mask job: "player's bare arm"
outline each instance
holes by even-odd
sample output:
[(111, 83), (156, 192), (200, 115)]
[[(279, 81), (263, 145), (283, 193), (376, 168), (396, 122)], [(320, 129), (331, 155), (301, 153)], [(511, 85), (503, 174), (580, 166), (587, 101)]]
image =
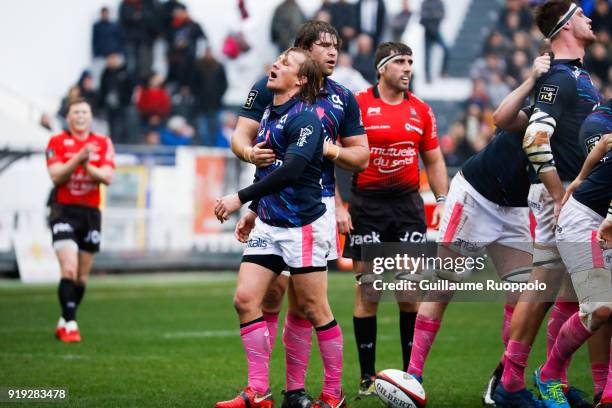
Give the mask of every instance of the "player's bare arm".
[(521, 109), (526, 99), (533, 89), (538, 78), (549, 71), (551, 59), (549, 53), (545, 54), (536, 58), (533, 65), (530, 76), (518, 87), (504, 98), (496, 110), (493, 115), (493, 119), (496, 126), (509, 131), (516, 131), (524, 129), (527, 125), (528, 121), (528, 117)]
[(325, 142), (324, 147), (324, 157), (335, 162), (341, 167), (348, 170), (356, 172), (363, 171), (368, 167), (369, 159), (369, 149), (366, 134), (343, 138), (341, 146), (330, 142)]
[(444, 212), (444, 199), (448, 191), (448, 175), (441, 149), (438, 147), (433, 149), (421, 152), (421, 157), (425, 166), (426, 171), (431, 189), (438, 201), (434, 211), (432, 221), (433, 225), (437, 225), (441, 219)]
[(562, 205), (565, 204), (575, 190), (587, 177), (595, 166), (605, 155), (612, 147), (610, 143), (612, 140), (612, 134), (605, 134), (601, 138), (588, 155), (577, 178), (568, 186), (562, 201)]
[(89, 145), (85, 145), (78, 153), (65, 163), (56, 163), (49, 166), (48, 169), (49, 174), (55, 186), (61, 185), (68, 181), (73, 173), (79, 165), (86, 163), (89, 158), (89, 155), (93, 148)]
[(95, 181), (107, 185), (111, 184), (114, 171), (112, 167), (107, 165), (99, 167), (94, 166), (86, 162), (85, 168), (89, 176)]
[(252, 119), (240, 116), (238, 120), (236, 128), (231, 138), (231, 148), (233, 153), (239, 158), (244, 161), (252, 163), (259, 167), (264, 167), (268, 166), (274, 162), (275, 156), (272, 150), (264, 147), (265, 143), (255, 144), (259, 123)]
[(335, 198), (336, 220), (338, 229), (338, 233), (343, 234), (347, 234), (351, 232), (354, 228), (353, 227), (352, 220), (349, 211), (345, 208), (343, 200), (340, 193), (337, 185), (336, 184), (335, 193)]

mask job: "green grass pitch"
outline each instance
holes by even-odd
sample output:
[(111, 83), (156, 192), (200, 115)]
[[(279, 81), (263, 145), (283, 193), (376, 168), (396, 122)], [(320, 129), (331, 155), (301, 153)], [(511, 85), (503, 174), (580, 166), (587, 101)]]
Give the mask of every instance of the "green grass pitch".
[[(227, 273), (203, 273), (196, 274), (149, 275), (93, 278), (88, 287), (85, 299), (78, 313), (83, 342), (79, 344), (63, 344), (54, 339), (53, 332), (59, 312), (55, 285), (23, 286), (15, 282), (0, 281), (0, 387), (68, 388), (70, 397), (67, 405), (83, 407), (212, 407), (215, 401), (232, 397), (246, 382), (246, 364), (238, 332), (238, 322), (231, 303), (236, 275)], [(501, 303), (457, 303), (450, 306), (426, 367), (424, 384), (428, 397), (428, 407), (479, 407), (481, 392), (502, 351), (500, 329), (503, 308)], [(352, 326), (353, 280), (351, 273), (330, 275), (330, 299), (335, 316), (343, 328), (345, 343), (343, 383), (351, 407), (383, 407), (376, 397), (355, 401), (359, 371)], [(397, 305), (386, 302), (381, 305), (378, 316), (377, 369), (401, 368)], [(271, 363), (271, 385), (279, 407), (284, 383), (284, 359), (281, 340), (278, 335)], [(570, 379), (579, 387), (592, 393), (587, 352), (582, 348), (572, 364)], [(322, 369), (315, 339), (306, 386), (310, 393), (317, 397), (321, 387)], [(541, 331), (529, 362), (528, 376), (545, 355), (545, 334)], [(23, 406), (28, 404), (18, 403), (10, 406)]]

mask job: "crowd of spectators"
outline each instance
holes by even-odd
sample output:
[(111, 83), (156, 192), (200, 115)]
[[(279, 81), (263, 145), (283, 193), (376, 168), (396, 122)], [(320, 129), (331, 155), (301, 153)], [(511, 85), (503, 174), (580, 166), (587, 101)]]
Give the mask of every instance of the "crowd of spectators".
[[(235, 112), (222, 104), (228, 86), (224, 64), (215, 54), (231, 60), (250, 47), (239, 32), (227, 36), (221, 50), (213, 50), (201, 25), (192, 18), (187, 7), (177, 0), (122, 0), (115, 12), (103, 7), (98, 21), (93, 25), (91, 69), (84, 71), (74, 86), (70, 87), (61, 104), (59, 115), (63, 116), (70, 98), (82, 96), (91, 102), (97, 122), (106, 126), (115, 143), (180, 145), (184, 144), (227, 147), (237, 119)], [(472, 91), (461, 110), (459, 118), (450, 124), (448, 133), (440, 140), (448, 165), (457, 166), (486, 145), (494, 135), (493, 111), (505, 96), (528, 76), (533, 59), (541, 53), (542, 37), (534, 23), (533, 10), (540, 0), (506, 0), (482, 47), (482, 52), (470, 68)], [(332, 77), (355, 92), (376, 82), (374, 51), (381, 41), (400, 40), (413, 13), (409, 7), (409, 0), (402, 0), (399, 13), (388, 14), (384, 0), (322, 0), (321, 5), (312, 15), (306, 15), (296, 0), (284, 0), (274, 9), (270, 29), (270, 39), (280, 51), (292, 45), (295, 34), (302, 23), (311, 18), (330, 22), (340, 33), (342, 41), (337, 67)], [(612, 96), (611, 42), (612, 14), (609, 0), (582, 0), (581, 4), (591, 21), (598, 40), (589, 49), (584, 61), (595, 83), (607, 97)], [(443, 49), (442, 77), (448, 73), (448, 50), (440, 32), (446, 0), (423, 0), (418, 15), (425, 34), (426, 80), (431, 81), (430, 57), (432, 47), (438, 43)], [(165, 78), (153, 70), (153, 48), (156, 41), (165, 42)], [(236, 0), (242, 19), (249, 18), (244, 0)], [(117, 21), (110, 18), (116, 13)]]
[[(459, 166), (470, 156), (484, 147), (494, 135), (495, 129), (492, 116), (494, 110), (505, 96), (525, 79), (529, 72), (534, 58), (547, 50), (542, 46), (544, 39), (534, 22), (533, 11), (540, 1), (520, 0), (505, 0), (505, 6), (498, 15), (498, 20), (484, 42), (481, 56), (475, 60), (469, 72), (472, 82), (472, 93), (465, 102), (459, 119), (452, 123), (447, 134), (441, 138), (441, 144), (448, 166)], [(585, 66), (590, 72), (593, 82), (601, 91), (605, 98), (612, 98), (612, 43), (610, 39), (612, 31), (612, 16), (610, 0), (588, 0), (580, 2), (585, 12), (592, 21), (592, 28), (598, 40), (588, 48), (584, 61)]]

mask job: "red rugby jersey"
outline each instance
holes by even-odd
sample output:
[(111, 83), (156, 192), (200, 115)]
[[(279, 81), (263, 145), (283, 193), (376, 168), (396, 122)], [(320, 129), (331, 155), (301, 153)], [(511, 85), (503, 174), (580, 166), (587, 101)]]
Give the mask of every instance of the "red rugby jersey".
[(380, 98), (377, 87), (375, 86), (359, 92), (355, 95), (361, 110), (361, 114), (367, 137), (370, 151), (369, 167), (364, 171), (355, 174), (353, 188), (357, 191), (375, 191), (379, 192), (416, 191), (419, 187), (418, 153), (434, 149), (438, 146), (436, 124), (434, 114), (429, 106), (411, 93), (407, 92), (404, 99), (400, 104), (394, 105), (387, 104)]
[[(51, 137), (46, 150), (47, 160), (47, 166), (57, 163), (65, 163), (78, 153), (86, 144), (91, 144), (97, 147), (96, 151), (91, 154), (89, 164), (98, 167), (107, 166), (115, 167), (114, 160), (114, 150), (112, 142), (108, 137), (92, 133), (86, 138), (82, 140), (78, 139), (66, 131)], [(79, 165), (70, 177), (68, 181), (57, 187), (55, 201), (62, 204), (85, 206), (90, 207), (99, 207), (100, 199), (99, 183), (93, 180), (87, 173), (83, 165)]]

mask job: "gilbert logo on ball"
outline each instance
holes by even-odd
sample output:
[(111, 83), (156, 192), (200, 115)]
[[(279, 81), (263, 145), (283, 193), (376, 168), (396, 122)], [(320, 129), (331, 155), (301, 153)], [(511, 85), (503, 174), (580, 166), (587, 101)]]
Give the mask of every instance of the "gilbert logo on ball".
[(387, 369), (378, 373), (376, 377), (375, 384), (376, 391), (378, 396), (384, 404), (390, 408), (423, 408), (426, 404), (426, 397), (425, 392), (421, 384), (412, 376), (403, 371), (395, 369)]

